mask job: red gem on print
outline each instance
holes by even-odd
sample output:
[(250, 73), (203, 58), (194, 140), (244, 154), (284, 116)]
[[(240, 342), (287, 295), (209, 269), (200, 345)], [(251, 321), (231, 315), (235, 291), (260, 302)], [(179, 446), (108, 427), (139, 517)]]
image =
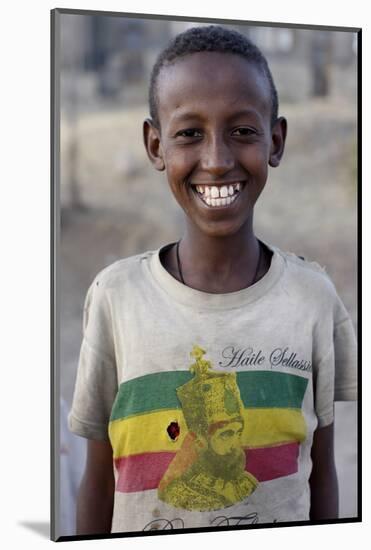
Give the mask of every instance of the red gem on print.
[(180, 432), (180, 428), (178, 422), (174, 421), (176, 422), (171, 422), (167, 428), (167, 432), (170, 438), (175, 441), (179, 436)]

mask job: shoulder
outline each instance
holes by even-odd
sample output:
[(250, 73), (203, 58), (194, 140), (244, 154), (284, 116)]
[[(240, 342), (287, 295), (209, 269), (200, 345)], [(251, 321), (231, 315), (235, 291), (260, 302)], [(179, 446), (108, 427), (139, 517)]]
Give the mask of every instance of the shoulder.
[(319, 263), (306, 257), (287, 251), (283, 251), (277, 248), (275, 249), (284, 259), (288, 267), (294, 272), (307, 273), (311, 276), (317, 277), (325, 279), (330, 280), (325, 267), (320, 265)]
[(276, 248), (276, 252), (282, 256), (286, 265), (285, 290), (288, 295), (293, 295), (297, 298), (299, 296), (303, 303), (311, 304), (316, 312), (320, 314), (324, 320), (330, 315), (334, 323), (337, 328), (343, 325), (344, 330), (348, 330), (353, 331), (352, 322), (349, 314), (336, 288), (334, 283), (328, 274), (325, 267), (316, 262), (289, 252), (284, 252)]
[(140, 278), (143, 273), (143, 269), (156, 251), (150, 250), (142, 253), (118, 260), (107, 266), (97, 273), (92, 282), (91, 287), (102, 290), (102, 291), (107, 290), (114, 289), (121, 285), (131, 281), (138, 283), (140, 283)]
[(293, 289), (297, 289), (304, 296), (311, 300), (317, 299), (333, 303), (338, 300), (337, 292), (334, 284), (327, 272), (325, 266), (320, 265), (317, 261), (298, 255), (288, 251), (282, 251), (276, 247), (272, 247), (276, 253), (280, 255), (284, 262), (285, 268), (285, 281), (288, 286)]
[(88, 288), (85, 296), (84, 309), (84, 318), (87, 320), (90, 311), (99, 312), (108, 316), (113, 304), (118, 300), (132, 296), (136, 293), (143, 293), (148, 287), (148, 264), (155, 251), (148, 251), (143, 253), (118, 260), (100, 270), (93, 279)]

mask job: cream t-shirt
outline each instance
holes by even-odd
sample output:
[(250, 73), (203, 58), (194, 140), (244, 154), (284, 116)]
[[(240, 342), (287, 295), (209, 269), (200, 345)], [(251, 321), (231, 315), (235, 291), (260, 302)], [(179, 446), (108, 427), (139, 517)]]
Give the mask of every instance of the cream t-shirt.
[(69, 422), (70, 431), (87, 438), (110, 440), (112, 445), (115, 492), (112, 532), (215, 527), (308, 520), (310, 503), (309, 479), (312, 465), (310, 454), (314, 429), (333, 423), (334, 400), (356, 400), (356, 342), (351, 320), (329, 277), (319, 265), (267, 245), (273, 252), (271, 265), (265, 276), (249, 288), (227, 294), (209, 294), (183, 285), (170, 275), (161, 264), (158, 249), (115, 262), (97, 275), (87, 293), (84, 312), (83, 335), (74, 396)]

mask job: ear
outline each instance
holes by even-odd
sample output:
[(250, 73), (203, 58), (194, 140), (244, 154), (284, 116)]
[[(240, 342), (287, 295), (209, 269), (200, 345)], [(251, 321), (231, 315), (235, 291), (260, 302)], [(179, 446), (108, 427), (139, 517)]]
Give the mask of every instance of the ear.
[(269, 160), (269, 165), (273, 167), (277, 167), (280, 163), (284, 150), (287, 133), (287, 120), (283, 117), (279, 117), (273, 126), (271, 133), (271, 146)]
[(165, 170), (165, 164), (163, 158), (163, 153), (161, 143), (161, 139), (160, 130), (154, 126), (152, 119), (146, 119), (143, 124), (143, 134), (144, 144), (149, 158), (156, 170), (161, 171)]

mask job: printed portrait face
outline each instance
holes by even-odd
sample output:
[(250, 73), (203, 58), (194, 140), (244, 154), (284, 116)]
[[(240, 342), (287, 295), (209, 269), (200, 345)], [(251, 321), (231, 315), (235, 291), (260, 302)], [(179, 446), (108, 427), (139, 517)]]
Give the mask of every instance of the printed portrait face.
[(222, 427), (219, 428), (212, 432), (212, 433), (209, 437), (209, 444), (212, 449), (216, 454), (224, 456), (229, 455), (241, 448), (241, 439), (243, 428), (243, 424), (240, 422), (231, 422)]

